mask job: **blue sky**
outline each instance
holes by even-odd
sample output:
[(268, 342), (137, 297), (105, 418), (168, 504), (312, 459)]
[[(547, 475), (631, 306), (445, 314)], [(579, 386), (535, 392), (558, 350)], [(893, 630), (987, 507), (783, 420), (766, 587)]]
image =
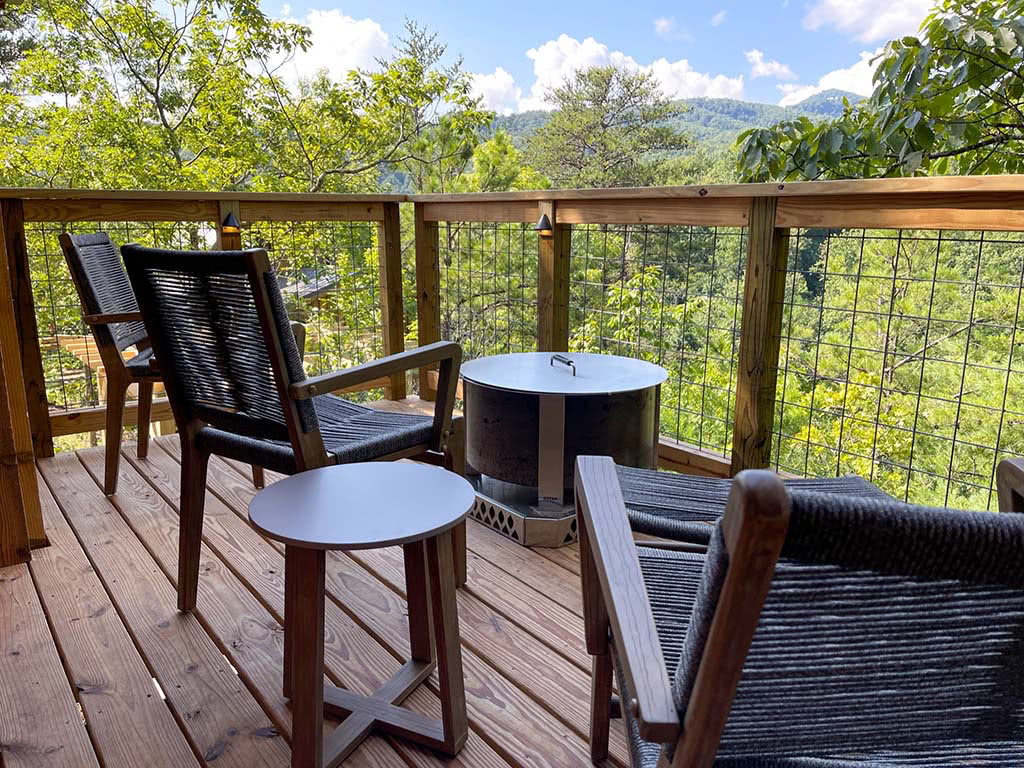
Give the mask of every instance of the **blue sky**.
[(914, 33), (931, 6), (932, 0), (691, 0), (670, 3), (641, 0), (537, 2), (526, 0), (511, 3), (420, 0), (415, 3), (362, 0), (264, 0), (265, 10), (272, 15), (302, 21), (314, 29), (313, 49), (287, 66), (300, 76), (325, 67), (338, 78), (352, 67), (371, 67), (375, 56), (386, 56), (401, 34), (406, 15), (437, 31), (452, 54), (461, 54), (487, 107), (503, 112), (545, 107), (544, 92), (581, 66), (613, 63), (653, 73), (669, 97), (720, 96), (774, 103), (794, 103), (825, 88), (838, 87), (867, 95), (871, 87), (870, 57), (890, 38)]

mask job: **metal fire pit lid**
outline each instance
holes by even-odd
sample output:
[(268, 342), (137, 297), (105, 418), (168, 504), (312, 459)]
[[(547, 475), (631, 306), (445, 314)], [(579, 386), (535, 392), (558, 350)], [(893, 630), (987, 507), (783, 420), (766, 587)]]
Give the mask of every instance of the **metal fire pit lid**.
[(611, 394), (644, 389), (658, 385), (667, 379), (667, 371), (660, 366), (641, 360), (612, 355), (588, 353), (561, 353), (572, 362), (576, 372), (569, 366), (559, 362), (552, 363), (553, 352), (517, 353), (479, 358), (462, 364), (460, 372), (463, 378), (478, 385), (496, 389), (534, 394), (573, 395), (588, 395)]

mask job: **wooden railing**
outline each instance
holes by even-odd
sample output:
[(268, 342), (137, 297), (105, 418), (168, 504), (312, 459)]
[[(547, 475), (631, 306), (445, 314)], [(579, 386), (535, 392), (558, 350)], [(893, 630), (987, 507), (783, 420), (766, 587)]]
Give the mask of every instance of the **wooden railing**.
[[(402, 350), (407, 328), (414, 324), (419, 345), (438, 340), (449, 329), (443, 316), (454, 292), (491, 278), (472, 272), (452, 277), (451, 257), (458, 247), (458, 225), (473, 233), (474, 222), (498, 257), (520, 256), (521, 277), (502, 299), (506, 313), (516, 303), (518, 328), (502, 327), (506, 339), (494, 349), (527, 348), (562, 352), (588, 335), (579, 326), (594, 309), (585, 306), (590, 277), (572, 262), (586, 240), (619, 231), (628, 239), (663, 227), (666, 252), (686, 232), (711, 230), (743, 250), (736, 272), (734, 319), (718, 329), (712, 316), (713, 291), (708, 289), (706, 343), (714, 330), (734, 343), (720, 352), (731, 374), (715, 395), (727, 408), (717, 416), (728, 444), (692, 445), (676, 436), (663, 438), (660, 461), (666, 468), (724, 477), (745, 468), (769, 466), (787, 385), (779, 380), (791, 363), (780, 360), (780, 348), (795, 335), (783, 327), (787, 311), (792, 315), (795, 299), (786, 300), (787, 280), (803, 274), (790, 260), (791, 242), (809, 238), (807, 230), (915, 230), (1024, 232), (1024, 177), (1006, 176), (601, 190), (563, 190), (455, 195), (370, 196), (176, 192), (0, 189), (4, 275), (0, 275), (0, 462), (0, 566), (26, 559), (30, 547), (45, 541), (38, 508), (33, 457), (53, 454), (55, 437), (101, 427), (103, 404), (51, 409), (40, 341), (50, 344), (50, 330), (42, 333), (32, 275), (33, 241), (85, 223), (125, 224), (125, 237), (134, 236), (128, 223), (176, 223), (187, 229), (178, 245), (234, 247), (267, 244), (253, 240), (261, 230), (282, 259), (323, 245), (309, 226), (349, 226), (349, 254), (359, 250), (351, 227), (375, 227), (379, 270), (377, 278), (379, 352), (385, 354)], [(415, 321), (404, 305), (401, 203), (407, 203), (404, 238), (415, 245), (405, 273), (415, 276)], [(243, 223), (243, 236), (228, 240), (218, 225), (230, 211)], [(433, 398), (436, 376), (424, 369), (414, 384), (421, 398)], [(392, 399), (406, 396), (406, 378), (398, 375), (381, 384)], [(554, 226), (553, 236), (536, 238), (531, 226), (546, 213)], [(272, 235), (285, 222), (308, 224), (301, 234)], [(1007, 395), (1019, 337), (1014, 333), (1007, 363)], [(154, 404), (154, 421), (171, 416), (165, 401)], [(999, 427), (1020, 406), (1004, 403)], [(44, 246), (53, 264), (63, 261), (56, 248)], [(573, 306), (573, 290), (583, 295), (584, 307)], [(699, 339), (672, 340), (681, 350)], [(506, 264), (504, 279), (511, 286), (513, 269)], [(132, 424), (135, 409), (129, 407), (125, 421)], [(671, 345), (660, 338), (659, 356)], [(624, 283), (627, 245), (622, 250)]]

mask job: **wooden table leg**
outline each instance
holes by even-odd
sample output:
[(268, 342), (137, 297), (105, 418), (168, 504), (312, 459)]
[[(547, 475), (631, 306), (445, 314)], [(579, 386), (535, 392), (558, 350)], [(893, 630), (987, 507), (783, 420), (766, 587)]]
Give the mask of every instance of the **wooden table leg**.
[(409, 626), (411, 658), (418, 661), (433, 662), (435, 657), (433, 650), (430, 596), (430, 586), (427, 568), (425, 544), (422, 540), (403, 545)]
[(292, 768), (323, 768), (324, 642), (325, 578), (325, 551), (286, 546), (286, 556), (289, 567), (286, 578), (291, 582), (291, 596), (291, 612), (286, 612), (286, 635), (291, 634), (289, 651), (291, 655), (292, 761)]
[(427, 564), (430, 581), (431, 611), (436, 649), (444, 736), (441, 750), (454, 756), (465, 743), (468, 733), (468, 722), (466, 708), (452, 548), (452, 538), (447, 532), (426, 540)]

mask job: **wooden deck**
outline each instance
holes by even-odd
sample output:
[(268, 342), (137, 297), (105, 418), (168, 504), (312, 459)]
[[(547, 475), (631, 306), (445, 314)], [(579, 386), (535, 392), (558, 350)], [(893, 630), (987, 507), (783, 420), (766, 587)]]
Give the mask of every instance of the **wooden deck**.
[[(103, 449), (64, 453), (38, 462), (44, 522), (52, 545), (34, 552), (31, 564), (0, 570), (0, 758), (3, 768), (18, 766), (288, 766), (291, 711), (281, 693), (283, 586), (283, 553), (248, 527), (245, 508), (254, 491), (246, 468), (214, 457), (210, 464), (198, 609), (190, 616), (175, 610), (179, 450), (176, 436), (155, 439), (148, 460), (137, 460), (132, 443), (124, 446), (119, 493), (108, 500), (102, 495)], [(469, 584), (458, 596), (470, 732), (468, 743), (455, 760), (444, 760), (426, 750), (383, 736), (371, 736), (345, 764), (355, 766), (586, 766), (590, 665), (584, 649), (576, 547), (529, 551), (470, 520)], [(329, 553), (325, 661), (330, 681), (367, 694), (389, 677), (409, 655), (401, 550)], [(439, 717), (436, 678), (411, 696), (406, 706)], [(613, 728), (612, 763), (628, 765), (624, 734)]]

